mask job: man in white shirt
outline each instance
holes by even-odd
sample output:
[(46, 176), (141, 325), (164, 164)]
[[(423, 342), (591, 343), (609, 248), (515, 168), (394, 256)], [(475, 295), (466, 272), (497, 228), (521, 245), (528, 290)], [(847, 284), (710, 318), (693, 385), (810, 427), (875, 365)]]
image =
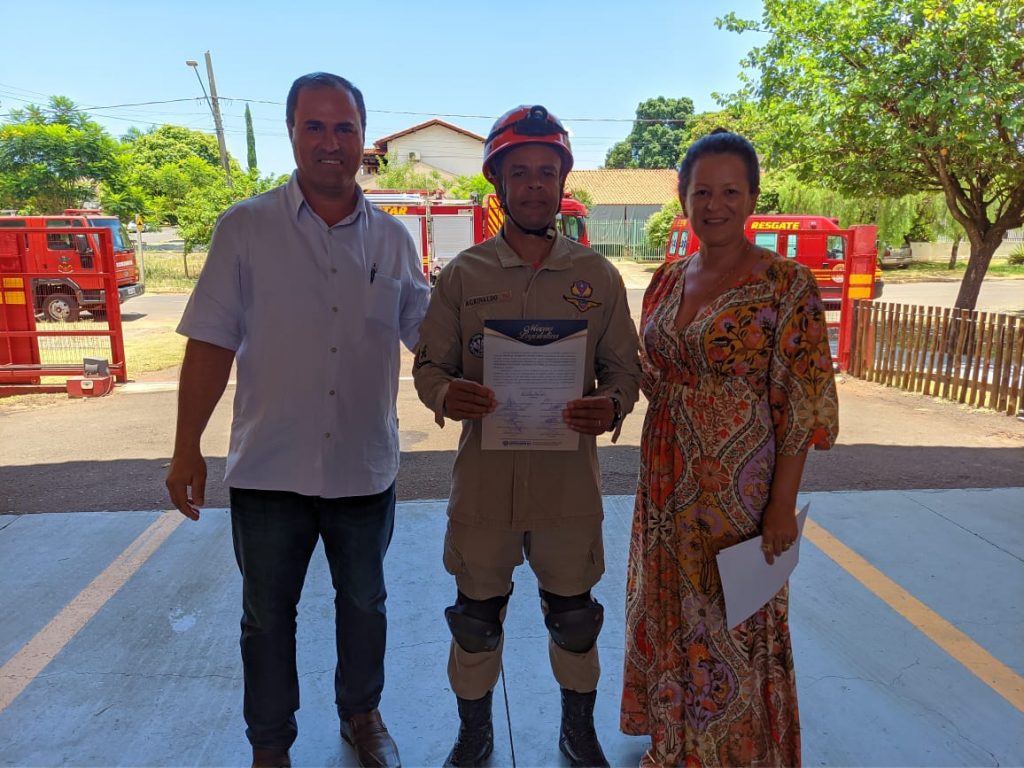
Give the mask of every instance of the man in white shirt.
[(230, 487), (233, 547), (243, 580), (242, 656), (245, 682), (244, 713), (255, 766), (289, 766), (289, 749), (295, 738), (299, 691), (295, 660), (296, 610), (310, 557), (322, 538), (336, 592), (336, 700), (343, 738), (354, 746), (361, 766), (399, 766), (398, 751), (377, 710), (383, 688), (386, 623), (383, 559), (392, 536), (399, 451), (396, 408), (400, 341), (412, 349), (430, 294), (411, 237), (402, 225), (367, 202), (354, 180), (362, 159), (366, 114), (362, 93), (347, 80), (325, 72), (297, 78), (287, 98), (287, 123), (297, 167), (288, 184), (233, 206), (218, 220), (205, 266), (177, 330), (189, 338), (181, 373), (175, 447), (166, 483), (173, 504), (194, 521), (204, 501), (206, 466), (200, 448), (201, 435), (236, 363), (237, 381), (226, 481)]

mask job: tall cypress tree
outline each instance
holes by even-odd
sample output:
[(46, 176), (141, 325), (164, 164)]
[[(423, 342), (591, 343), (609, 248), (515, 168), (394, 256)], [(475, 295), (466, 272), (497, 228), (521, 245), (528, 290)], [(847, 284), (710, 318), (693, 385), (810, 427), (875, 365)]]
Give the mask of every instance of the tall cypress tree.
[(247, 102), (244, 115), (246, 129), (247, 151), (247, 164), (248, 170), (252, 171), (257, 168), (257, 161), (255, 141), (252, 118), (250, 108)]

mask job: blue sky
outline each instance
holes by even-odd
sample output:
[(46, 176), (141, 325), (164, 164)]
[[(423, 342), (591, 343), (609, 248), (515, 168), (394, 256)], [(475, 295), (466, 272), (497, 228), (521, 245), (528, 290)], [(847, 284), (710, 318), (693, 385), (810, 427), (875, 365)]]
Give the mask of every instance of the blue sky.
[[(222, 1), (137, 2), (48, 0), (4, 4), (6, 34), (0, 64), (0, 113), (59, 94), (72, 99), (117, 137), (134, 124), (141, 129), (167, 122), (213, 133), (213, 120), (187, 59), (197, 60), (205, 84), (204, 51), (211, 50), (229, 152), (245, 166), (244, 105), (250, 102), (261, 172), (288, 173), (294, 165), (284, 123), (284, 99), (295, 76), (322, 69), (347, 77), (363, 90), (369, 111), (366, 143), (436, 116), (485, 136), (494, 118), (519, 103), (542, 103), (565, 121), (571, 133), (578, 168), (599, 168), (609, 147), (626, 136), (638, 102), (656, 96), (690, 96), (699, 112), (718, 108), (711, 94), (736, 91), (741, 58), (765, 36), (719, 31), (713, 19), (731, 10), (745, 18), (761, 18), (761, 0), (655, 0), (572, 2), (442, 2), (286, 3)], [(182, 99), (186, 101), (128, 107), (119, 105)]]

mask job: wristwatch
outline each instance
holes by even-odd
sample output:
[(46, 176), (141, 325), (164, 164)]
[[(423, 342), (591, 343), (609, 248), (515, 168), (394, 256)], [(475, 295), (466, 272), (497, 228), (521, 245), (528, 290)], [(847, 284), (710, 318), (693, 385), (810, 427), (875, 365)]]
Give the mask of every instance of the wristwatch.
[(621, 404), (618, 398), (614, 396), (609, 396), (613, 406), (613, 418), (609, 429), (615, 429), (622, 420), (623, 416)]

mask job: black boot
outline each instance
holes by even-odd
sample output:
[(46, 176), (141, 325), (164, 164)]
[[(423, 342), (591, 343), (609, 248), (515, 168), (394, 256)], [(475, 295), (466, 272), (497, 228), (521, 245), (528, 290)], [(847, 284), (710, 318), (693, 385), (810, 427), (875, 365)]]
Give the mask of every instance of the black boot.
[(456, 697), (460, 720), (460, 727), (456, 741), (444, 764), (445, 768), (460, 768), (466, 766), (479, 766), (486, 760), (493, 750), (492, 706), (492, 690), (483, 697), (474, 701)]
[(594, 727), (593, 714), (596, 697), (596, 691), (581, 693), (562, 688), (561, 692), (562, 714), (559, 747), (561, 751), (569, 760), (572, 766), (579, 768), (608, 768), (609, 764), (606, 759), (600, 744)]

